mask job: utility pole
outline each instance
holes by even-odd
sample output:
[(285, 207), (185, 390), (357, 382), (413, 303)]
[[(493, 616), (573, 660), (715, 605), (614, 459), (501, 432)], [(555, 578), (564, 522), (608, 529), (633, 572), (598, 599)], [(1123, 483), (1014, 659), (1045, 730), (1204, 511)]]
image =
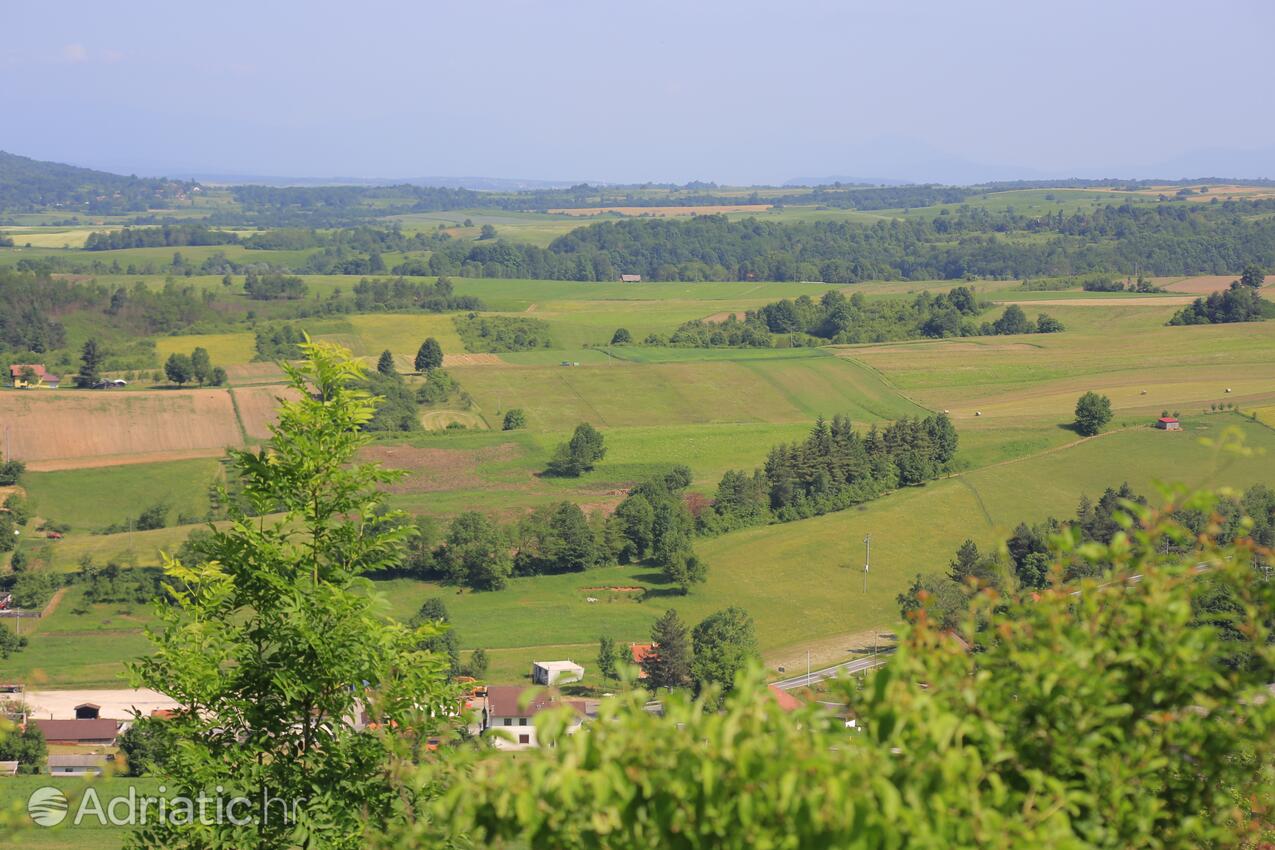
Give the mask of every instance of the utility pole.
[(863, 592), (866, 594), (868, 587), (868, 576), (870, 568), (870, 546), (871, 538), (870, 533), (864, 537), (865, 549), (865, 564), (863, 570)]
[(806, 686), (809, 687), (811, 686), (812, 677), (811, 662), (811, 651), (807, 649), (807, 663), (808, 669)]

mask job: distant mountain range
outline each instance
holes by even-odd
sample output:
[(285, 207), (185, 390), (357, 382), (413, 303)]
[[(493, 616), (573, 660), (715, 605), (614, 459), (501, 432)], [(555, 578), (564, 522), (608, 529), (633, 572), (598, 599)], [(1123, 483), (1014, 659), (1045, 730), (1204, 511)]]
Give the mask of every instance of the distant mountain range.
[[(527, 192), (566, 189), (583, 181), (526, 179), (476, 176), (462, 177), (431, 176), (410, 178), (294, 177), (205, 172), (192, 172), (163, 177), (137, 177), (35, 159), (0, 151), (0, 210), (9, 212), (54, 209), (102, 214), (143, 211), (163, 207), (183, 197), (198, 185), (262, 185), (271, 187), (368, 186), (403, 185), (496, 192)], [(849, 152), (849, 158), (881, 166), (881, 173), (914, 173), (913, 179), (834, 175), (786, 180), (784, 186), (903, 186), (920, 182), (960, 187), (998, 181), (1048, 182), (1061, 178), (1104, 179), (1102, 172), (1054, 173), (980, 164), (942, 155), (926, 147), (900, 142), (897, 146), (881, 145)], [(1194, 181), (1262, 180), (1275, 174), (1275, 146), (1247, 151), (1220, 149), (1192, 152), (1166, 162), (1129, 169), (1120, 179), (1149, 181), (1182, 182), (1181, 174)], [(711, 193), (715, 184), (690, 184), (687, 188)], [(626, 184), (591, 182), (594, 187), (623, 188)]]
[(368, 186), (410, 185), (482, 191), (502, 191), (507, 192), (564, 189), (583, 181), (544, 180), (473, 176), (452, 177), (440, 176), (385, 178), (335, 177), (294, 177), (193, 171), (181, 172), (173, 176), (197, 181), (206, 185), (262, 185), (276, 187), (331, 186), (335, 185)]

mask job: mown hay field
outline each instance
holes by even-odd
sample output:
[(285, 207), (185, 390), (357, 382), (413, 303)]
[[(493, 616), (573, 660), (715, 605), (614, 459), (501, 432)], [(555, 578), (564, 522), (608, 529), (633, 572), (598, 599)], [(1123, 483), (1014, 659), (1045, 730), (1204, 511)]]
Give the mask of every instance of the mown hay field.
[(137, 455), (185, 453), (203, 457), (242, 442), (228, 390), (209, 388), (194, 390), (142, 391), (83, 390), (15, 391), (0, 392), (0, 417), (8, 427), (6, 437), (12, 457), (25, 461), (32, 470), (56, 461), (63, 469), (68, 459), (83, 459), (82, 466), (132, 462)]

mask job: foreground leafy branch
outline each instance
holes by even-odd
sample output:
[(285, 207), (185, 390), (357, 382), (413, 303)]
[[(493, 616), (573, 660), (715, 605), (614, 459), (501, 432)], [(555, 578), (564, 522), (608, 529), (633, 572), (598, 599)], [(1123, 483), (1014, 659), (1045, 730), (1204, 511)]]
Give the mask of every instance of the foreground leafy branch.
[(375, 399), (354, 387), (363, 371), (342, 348), (306, 342), (304, 365), (287, 367), (293, 398), (283, 402), (269, 445), (260, 451), (232, 451), (231, 465), (243, 489), (227, 527), (216, 529), (199, 546), (197, 563), (166, 562), (173, 598), (156, 606), (161, 625), (149, 633), (156, 652), (132, 665), (135, 682), (168, 694), (184, 708), (171, 722), (178, 749), (165, 764), (169, 793), (193, 796), (221, 787), (225, 796), (283, 800), (271, 820), (248, 825), (154, 822), (133, 834), (137, 847), (362, 847), (365, 833), (388, 818), (397, 801), (389, 778), (393, 760), (387, 740), (361, 728), (364, 717), (397, 731), (399, 740), (420, 742), (455, 703), (445, 683), (447, 657), (417, 650), (420, 640), (438, 630), (430, 624), (414, 631), (387, 619), (363, 572), (396, 563), (410, 527), (383, 509), (377, 488), (397, 475), (374, 465), (353, 462), (368, 437), (359, 430), (375, 413)]
[[(1198, 539), (1164, 513), (1143, 510), (1108, 545), (1088, 544), (1058, 557), (1081, 557), (1106, 565), (1108, 578), (1043, 589), (1017, 600), (984, 593), (956, 634), (938, 630), (921, 611), (906, 630), (896, 658), (861, 685), (839, 681), (832, 689), (857, 718), (857, 731), (816, 706), (785, 715), (762, 687), (757, 671), (742, 676), (717, 712), (714, 694), (667, 697), (662, 719), (642, 710), (647, 695), (639, 691), (606, 703), (596, 724), (568, 737), (562, 716), (541, 719), (537, 733), (553, 746), (512, 760), (474, 757), (422, 770), (415, 781), (449, 789), (420, 812), (415, 824), (385, 836), (385, 847), (458, 846), (577, 848), (1035, 847), (1086, 848), (1255, 846), (1272, 838), (1270, 800), (1275, 799), (1275, 704), (1265, 689), (1275, 678), (1275, 587), (1253, 568), (1254, 548), (1249, 540), (1219, 547), (1207, 531)], [(1228, 601), (1223, 629), (1215, 611), (1203, 618), (1201, 602), (1222, 593)], [(1211, 496), (1177, 498), (1168, 510), (1209, 508)], [(1239, 643), (1251, 657), (1245, 665), (1229, 664)]]

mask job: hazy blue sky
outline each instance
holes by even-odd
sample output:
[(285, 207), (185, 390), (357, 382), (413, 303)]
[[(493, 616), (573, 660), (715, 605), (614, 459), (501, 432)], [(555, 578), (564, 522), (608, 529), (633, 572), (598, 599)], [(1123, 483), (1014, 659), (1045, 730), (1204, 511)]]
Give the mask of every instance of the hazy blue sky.
[(6, 4), (0, 24), (0, 150), (135, 173), (203, 172), (308, 176), (479, 175), (550, 179), (776, 181), (832, 175), (943, 180), (1046, 175), (1275, 176), (1275, 1), (1201, 0), (1018, 2), (752, 2), (748, 0), (553, 0), (290, 2), (220, 0), (214, 3), (57, 0)]

